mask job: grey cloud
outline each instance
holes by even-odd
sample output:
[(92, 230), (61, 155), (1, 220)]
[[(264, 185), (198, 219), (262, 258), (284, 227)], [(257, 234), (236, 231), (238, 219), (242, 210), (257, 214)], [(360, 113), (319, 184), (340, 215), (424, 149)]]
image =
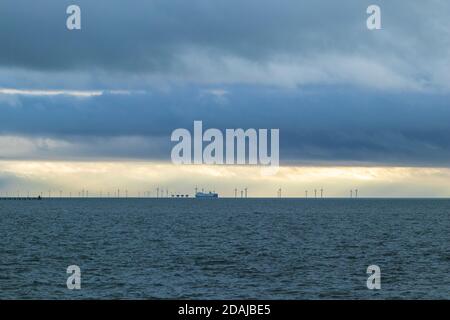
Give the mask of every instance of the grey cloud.
[(172, 89), (170, 94), (162, 92), (134, 95), (106, 95), (83, 99), (68, 97), (21, 97), (19, 106), (1, 106), (2, 116), (0, 120), (1, 136), (18, 136), (38, 140), (21, 148), (21, 144), (15, 143), (15, 151), (24, 150), (18, 154), (2, 152), (0, 156), (4, 158), (62, 158), (66, 159), (81, 158), (101, 159), (124, 158), (169, 160), (171, 144), (169, 136), (174, 129), (185, 128), (192, 130), (193, 120), (203, 120), (205, 128), (280, 128), (281, 162), (303, 162), (316, 163), (351, 162), (405, 165), (423, 165), (450, 166), (450, 152), (449, 97), (445, 94), (417, 94), (405, 95), (396, 93), (380, 95), (369, 91), (327, 87), (312, 87), (303, 91), (250, 87), (240, 87), (224, 87), (227, 94), (225, 103), (214, 96), (204, 94), (209, 88), (200, 89), (193, 87)]
[[(22, 1), (3, 0), (0, 4), (0, 39), (2, 46), (0, 53), (0, 66), (17, 69), (38, 70), (55, 73), (68, 72), (106, 73), (105, 78), (115, 78), (123, 84), (137, 75), (150, 82), (161, 80), (193, 82), (256, 83), (297, 86), (312, 83), (340, 83), (361, 84), (376, 88), (383, 87), (406, 89), (448, 88), (448, 75), (442, 70), (450, 65), (449, 59), (450, 47), (449, 37), (450, 23), (446, 13), (450, 11), (450, 4), (445, 1), (377, 1), (382, 8), (383, 30), (371, 33), (365, 28), (366, 8), (373, 1), (317, 1), (223, 0), (217, 1), (199, 0), (185, 1), (181, 0), (127, 1), (100, 0), (96, 1), (79, 0), (83, 15), (83, 30), (70, 32), (65, 29), (65, 8), (73, 1)], [(71, 73), (67, 73), (65, 78), (71, 78)]]
[(52, 96), (47, 97), (19, 94), (0, 94), (0, 142), (4, 147), (0, 153), (2, 159), (168, 159), (171, 146), (169, 135), (174, 128), (191, 128), (193, 120), (203, 120), (206, 127), (227, 128), (281, 128), (281, 160), (285, 163), (362, 163), (448, 166), (450, 153), (449, 135), (450, 43), (450, 3), (446, 1), (376, 1), (382, 8), (383, 31), (370, 32), (365, 28), (366, 7), (374, 1), (220, 0), (156, 0), (152, 1), (76, 0), (82, 9), (82, 30), (72, 32), (65, 29), (66, 7), (74, 1), (50, 1), (1, 0), (0, 5), (0, 88), (25, 90), (101, 90), (104, 94), (92, 97)]

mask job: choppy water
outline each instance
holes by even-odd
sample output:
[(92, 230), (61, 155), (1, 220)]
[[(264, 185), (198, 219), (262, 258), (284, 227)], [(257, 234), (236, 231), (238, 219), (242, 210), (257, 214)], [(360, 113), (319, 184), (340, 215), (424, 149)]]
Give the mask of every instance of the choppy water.
[[(326, 199), (322, 200), (254, 199), (221, 199), (217, 200), (173, 199), (96, 199), (56, 200), (37, 201), (0, 201), (0, 299), (38, 299), (107, 298), (168, 298), (213, 299), (254, 298), (258, 299), (413, 298), (450, 298), (450, 200), (438, 200)], [(381, 290), (373, 291), (366, 288), (366, 268), (373, 263), (381, 267)], [(74, 264), (81, 267), (81, 290), (69, 291), (66, 286), (66, 267)]]

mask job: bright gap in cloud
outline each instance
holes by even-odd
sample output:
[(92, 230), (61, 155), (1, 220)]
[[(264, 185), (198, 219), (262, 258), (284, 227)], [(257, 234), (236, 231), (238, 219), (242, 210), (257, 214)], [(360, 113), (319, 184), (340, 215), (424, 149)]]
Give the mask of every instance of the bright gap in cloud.
[(261, 175), (260, 166), (222, 166), (188, 165), (181, 166), (159, 162), (126, 162), (122, 161), (110, 162), (24, 161), (0, 161), (0, 190), (2, 194), (15, 192), (30, 193), (48, 192), (77, 195), (80, 190), (88, 190), (91, 196), (111, 194), (118, 190), (128, 190), (129, 196), (136, 196), (145, 192), (155, 195), (156, 188), (168, 189), (169, 193), (190, 194), (192, 197), (194, 188), (217, 191), (222, 197), (234, 197), (234, 189), (243, 190), (248, 187), (250, 197), (275, 197), (277, 191), (280, 187), (284, 197), (304, 197), (307, 189), (309, 197), (314, 197), (314, 189), (319, 196), (322, 188), (326, 197), (349, 197), (350, 190), (358, 189), (360, 197), (450, 197), (450, 188), (448, 181), (450, 174), (450, 169), (446, 168), (380, 167), (281, 167), (277, 174), (272, 176)]
[(127, 95), (135, 93), (142, 93), (142, 91), (116, 90), (45, 90), (23, 89), (0, 88), (0, 94), (7, 95), (30, 96), (60, 96), (87, 97), (93, 97), (100, 96), (106, 94), (123, 95)]

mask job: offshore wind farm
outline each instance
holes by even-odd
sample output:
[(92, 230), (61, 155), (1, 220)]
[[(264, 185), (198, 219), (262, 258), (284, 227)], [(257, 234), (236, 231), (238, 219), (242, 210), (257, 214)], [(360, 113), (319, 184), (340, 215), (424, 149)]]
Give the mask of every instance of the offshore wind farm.
[[(114, 191), (91, 191), (84, 189), (72, 192), (72, 191), (67, 192), (61, 190), (57, 191), (37, 192), (27, 192), (23, 193), (19, 191), (13, 192), (6, 191), (0, 192), (0, 200), (6, 200), (61, 199), (98, 198), (113, 199), (117, 198), (124, 199), (130, 199), (151, 198), (155, 199), (180, 198), (220, 198), (231, 198), (238, 199), (249, 198), (249, 189), (245, 188), (241, 189), (235, 188), (232, 193), (229, 193), (224, 196), (214, 190), (213, 191), (202, 188), (195, 187), (192, 194), (186, 193), (172, 192), (167, 188), (157, 187), (147, 191), (139, 191), (129, 192), (128, 189), (122, 189), (122, 194), (120, 188), (114, 189)], [(266, 195), (268, 196), (250, 197), (251, 198), (283, 198), (282, 193), (282, 188), (279, 188), (274, 196)], [(317, 189), (314, 189), (314, 197), (310, 199), (324, 199), (324, 189), (320, 188), (320, 197), (317, 193)], [(299, 191), (299, 195), (290, 196), (287, 198), (301, 198), (308, 199), (308, 189), (303, 197)], [(350, 191), (350, 198), (358, 198), (358, 188)], [(333, 198), (344, 198), (342, 197), (330, 197)]]

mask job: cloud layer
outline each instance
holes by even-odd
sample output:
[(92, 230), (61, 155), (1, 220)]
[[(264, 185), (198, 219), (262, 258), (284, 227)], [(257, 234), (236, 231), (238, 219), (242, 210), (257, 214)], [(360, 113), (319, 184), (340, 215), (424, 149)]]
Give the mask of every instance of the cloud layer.
[(193, 120), (202, 120), (207, 128), (280, 128), (281, 162), (285, 164), (308, 164), (426, 166), (449, 166), (450, 71), (450, 3), (446, 1), (377, 1), (382, 9), (382, 30), (371, 32), (366, 29), (366, 7), (374, 1), (219, 0), (172, 0), (136, 1), (100, 0), (96, 1), (78, 0), (82, 13), (82, 31), (68, 31), (65, 26), (66, 9), (73, 1), (43, 1), (2, 0), (0, 26), (0, 159), (47, 160), (69, 160), (138, 159), (168, 161), (171, 147), (170, 134), (175, 128), (191, 128)]
[(4, 103), (0, 120), (2, 153), (1, 159), (111, 159), (116, 158), (162, 160), (169, 161), (171, 146), (170, 135), (176, 128), (186, 128), (192, 132), (193, 120), (202, 120), (205, 128), (245, 128), (280, 128), (280, 161), (285, 164), (320, 163), (324, 164), (347, 163), (398, 165), (449, 166), (450, 142), (447, 138), (450, 134), (448, 95), (426, 94), (379, 94), (368, 91), (351, 91), (347, 89), (325, 88), (312, 87), (301, 90), (275, 90), (268, 88), (263, 92), (259, 86), (254, 88), (232, 87), (226, 90), (218, 89), (178, 88), (169, 92), (154, 91), (150, 93), (129, 95), (105, 94), (84, 98), (60, 95), (54, 96), (18, 96), (14, 102)]
[[(450, 7), (447, 1), (433, 0), (426, 3), (419, 1), (377, 1), (382, 9), (382, 30), (370, 33), (366, 27), (366, 7), (374, 1), (338, 1), (256, 0), (238, 1), (178, 0), (128, 1), (126, 5), (120, 0), (76, 1), (82, 11), (82, 31), (69, 32), (65, 27), (65, 8), (74, 1), (59, 1), (43, 0), (38, 2), (5, 0), (0, 3), (0, 39), (2, 46), (0, 53), (0, 68), (41, 71), (47, 74), (39, 83), (52, 82), (52, 77), (64, 74), (67, 84), (77, 85), (77, 74), (87, 74), (95, 84), (99, 76), (108, 85), (134, 85), (141, 80), (147, 83), (180, 81), (184, 82), (209, 83), (213, 82), (254, 84), (258, 83), (285, 86), (323, 83), (360, 85), (378, 88), (407, 89), (448, 89), (448, 74), (450, 46), (450, 23), (447, 17)], [(24, 83), (25, 79), (15, 79)]]

